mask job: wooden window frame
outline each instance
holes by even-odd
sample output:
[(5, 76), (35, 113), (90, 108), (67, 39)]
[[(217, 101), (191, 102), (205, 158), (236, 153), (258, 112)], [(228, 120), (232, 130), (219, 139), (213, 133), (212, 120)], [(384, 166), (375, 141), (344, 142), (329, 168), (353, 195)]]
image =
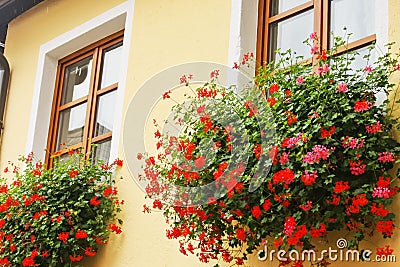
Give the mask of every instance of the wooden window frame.
[[(256, 50), (257, 66), (258, 67), (269, 62), (268, 53), (269, 55), (269, 29), (271, 24), (291, 18), (297, 15), (312, 9), (314, 10), (314, 30), (320, 38), (320, 49), (328, 50), (330, 39), (330, 0), (311, 0), (288, 10), (270, 17), (271, 0), (259, 0), (258, 13), (257, 44)], [(376, 41), (376, 33), (362, 38), (348, 44), (344, 47), (338, 49), (337, 53), (341, 53), (345, 50), (356, 50), (368, 46)]]
[[(121, 30), (84, 48), (77, 51), (59, 60), (56, 75), (56, 80), (49, 127), (48, 138), (45, 162), (50, 168), (53, 163), (53, 155), (61, 156), (67, 153), (71, 150), (81, 149), (83, 153), (89, 155), (92, 149), (92, 144), (99, 143), (112, 137), (112, 131), (95, 137), (93, 135), (95, 127), (97, 106), (98, 98), (101, 96), (118, 89), (118, 82), (100, 89), (101, 83), (103, 59), (103, 52), (114, 45), (123, 42), (124, 30)], [(64, 110), (77, 106), (84, 103), (87, 103), (83, 137), (81, 142), (69, 147), (64, 147), (57, 151), (57, 142), (60, 113)], [(67, 67), (82, 60), (92, 55), (92, 69), (90, 75), (90, 84), (88, 94), (85, 96), (72, 101), (65, 104), (61, 104), (64, 84), (65, 71)]]

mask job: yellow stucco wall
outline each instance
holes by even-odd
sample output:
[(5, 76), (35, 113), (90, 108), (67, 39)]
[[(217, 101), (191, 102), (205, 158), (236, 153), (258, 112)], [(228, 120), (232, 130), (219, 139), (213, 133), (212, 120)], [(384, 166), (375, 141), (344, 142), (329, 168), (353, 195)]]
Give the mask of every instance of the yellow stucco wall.
[[(154, 74), (168, 67), (185, 62), (200, 60), (227, 63), (228, 57), (229, 31), (231, 0), (136, 0), (133, 26), (131, 34), (131, 48), (129, 56), (128, 74), (122, 114), (125, 114), (131, 99), (142, 84)], [(33, 93), (38, 61), (39, 48), (43, 44), (123, 2), (122, 0), (109, 0), (105, 1), (93, 0), (48, 0), (16, 19), (10, 24), (5, 53), (11, 65), (12, 75), (5, 122), (6, 126), (0, 151), (0, 168), (9, 160), (14, 160), (25, 151)], [(123, 180), (117, 179), (121, 198), (125, 200), (124, 211), (122, 215), (124, 222), (124, 234), (112, 238), (110, 243), (94, 258), (88, 261), (88, 266), (105, 267), (147, 267), (212, 266), (212, 264), (202, 265), (193, 257), (185, 257), (178, 252), (178, 243), (166, 239), (162, 213), (143, 214), (144, 195), (131, 178), (127, 168), (123, 167), (117, 175), (124, 176)], [(400, 42), (400, 0), (389, 0), (389, 40)], [(400, 262), (399, 230), (390, 242)], [(334, 263), (329, 266), (377, 266), (377, 263), (345, 263)], [(250, 261), (250, 265), (256, 267), (278, 265), (274, 263), (260, 262), (253, 257)], [(380, 239), (368, 242), (372, 251), (377, 246), (383, 246), (387, 242)], [(397, 266), (398, 263), (378, 263), (379, 266)], [(118, 154), (123, 158), (122, 135)], [(399, 200), (393, 208), (399, 210)]]

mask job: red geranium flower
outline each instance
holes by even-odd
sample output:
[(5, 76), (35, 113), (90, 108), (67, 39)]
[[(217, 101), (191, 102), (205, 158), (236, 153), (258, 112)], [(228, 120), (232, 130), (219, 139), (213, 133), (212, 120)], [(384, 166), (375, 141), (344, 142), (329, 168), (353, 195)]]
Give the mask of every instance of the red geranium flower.
[(348, 182), (338, 181), (340, 182), (336, 182), (335, 185), (334, 193), (338, 193), (338, 194), (349, 189), (351, 187), (348, 184)]
[(83, 230), (78, 230), (75, 235), (76, 238), (79, 239), (86, 239), (88, 237), (87, 233)]
[(199, 156), (194, 162), (197, 169), (199, 169), (203, 168), (204, 165), (206, 161), (205, 158), (206, 160), (205, 156)]
[(259, 206), (254, 206), (252, 209), (252, 215), (257, 219), (259, 219), (260, 215), (261, 217), (262, 212), (263, 211), (261, 211)]
[(264, 202), (262, 206), (265, 211), (267, 211), (271, 208), (272, 204), (270, 200), (269, 199), (265, 199), (267, 200), (264, 200)]
[(278, 91), (279, 89), (279, 88), (278, 84), (274, 84), (270, 86), (269, 90), (269, 94), (271, 95)]
[(75, 257), (71, 255), (69, 255), (70, 260), (73, 262), (78, 262), (82, 260), (82, 259), (84, 257), (79, 255)]
[(77, 171), (79, 170), (75, 170), (73, 169), (69, 171), (69, 174), (70, 178), (73, 178), (77, 176), (79, 172)]
[(34, 259), (30, 257), (25, 258), (22, 262), (23, 266), (25, 267), (26, 266), (34, 266), (35, 264)]
[(236, 237), (238, 240), (245, 241), (246, 237), (246, 234), (244, 229), (240, 228), (236, 230)]
[(274, 184), (284, 183), (288, 185), (294, 181), (295, 173), (291, 170), (288, 168), (286, 168), (275, 173), (272, 178)]
[(354, 111), (357, 112), (363, 112), (368, 110), (374, 105), (370, 102), (369, 102), (364, 99), (360, 101), (356, 101), (354, 105)]
[(109, 229), (117, 234), (123, 233), (122, 232), (122, 231), (120, 227), (115, 224), (109, 224)]
[(123, 165), (123, 160), (122, 160), (118, 158), (114, 160), (114, 164), (118, 166), (118, 167), (122, 167)]
[(94, 256), (96, 255), (96, 251), (95, 250), (94, 252), (92, 247), (86, 247), (85, 251), (85, 255), (89, 256), (90, 257)]
[(93, 196), (95, 197), (91, 198), (90, 203), (91, 205), (96, 206), (100, 204), (101, 202), (101, 200), (99, 200), (98, 201), (97, 196)]
[(58, 239), (65, 243), (66, 245), (66, 242), (69, 237), (69, 232), (63, 232), (58, 235)]

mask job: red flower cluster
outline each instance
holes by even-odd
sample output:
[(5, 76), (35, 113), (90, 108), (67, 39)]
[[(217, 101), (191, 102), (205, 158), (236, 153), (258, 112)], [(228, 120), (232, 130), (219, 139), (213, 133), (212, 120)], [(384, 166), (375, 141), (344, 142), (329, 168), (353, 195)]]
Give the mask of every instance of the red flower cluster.
[(376, 230), (381, 233), (386, 237), (391, 237), (395, 228), (393, 221), (379, 221), (376, 226)]
[(286, 185), (288, 185), (294, 181), (295, 173), (291, 170), (288, 168), (276, 172), (272, 177), (272, 180), (274, 184), (278, 184), (282, 183)]
[(354, 111), (357, 112), (363, 112), (369, 110), (373, 105), (372, 103), (367, 101), (364, 99), (360, 101), (356, 101), (354, 104)]
[(259, 160), (262, 154), (262, 149), (261, 144), (256, 144), (254, 147), (253, 151), (256, 158)]
[(203, 89), (198, 90), (197, 95), (198, 93), (198, 98), (215, 98), (217, 95), (217, 90), (209, 89), (205, 88), (201, 88)]
[(87, 231), (82, 230), (78, 230), (75, 235), (75, 238), (80, 239), (84, 239), (88, 238), (88, 236), (86, 232)]
[(315, 145), (312, 150), (311, 152), (307, 152), (307, 153), (304, 157), (303, 155), (302, 161), (310, 164), (317, 163), (319, 163), (321, 159), (322, 160), (327, 160), (330, 155), (331, 151), (334, 151), (334, 147), (330, 149), (322, 145)]
[(254, 116), (254, 115), (258, 113), (258, 110), (257, 106), (255, 106), (251, 100), (246, 100), (244, 106), (245, 108), (249, 110), (248, 117), (250, 117), (250, 118)]
[[(238, 98), (229, 90), (221, 89), (215, 82), (218, 72), (211, 73), (211, 82), (197, 90), (197, 96), (188, 96), (191, 108), (178, 104), (174, 106), (183, 120), (177, 120), (178, 124), (190, 125), (190, 132), (177, 137), (156, 132), (158, 155), (145, 157), (144, 173), (150, 184), (146, 189), (147, 195), (154, 198), (151, 208), (163, 211), (168, 224), (167, 237), (178, 239), (180, 252), (185, 255), (196, 254), (202, 263), (218, 258), (231, 264), (242, 264), (248, 253), (253, 252), (270, 236), (275, 236), (274, 247), (285, 249), (295, 246), (306, 249), (318, 242), (314, 238), (325, 237), (329, 231), (340, 231), (346, 228), (352, 231), (351, 243), (359, 241), (372, 232), (381, 232), (385, 238), (391, 236), (393, 231), (393, 214), (388, 207), (398, 189), (392, 185), (389, 169), (397, 159), (400, 149), (387, 130), (395, 128), (392, 120), (385, 117), (381, 106), (374, 106), (376, 85), (372, 80), (383, 73), (382, 88), (393, 68), (384, 69), (378, 64), (373, 76), (359, 71), (355, 74), (349, 74), (343, 58), (334, 52), (322, 50), (315, 32), (310, 45), (313, 56), (313, 64), (295, 64), (286, 61), (284, 55), (279, 62), (260, 69), (256, 78), (256, 86), (247, 90)], [(238, 130), (224, 125), (225, 119), (232, 119), (224, 110), (234, 110), (240, 119), (240, 130), (246, 133), (243, 143), (243, 156), (230, 155), (233, 141), (242, 142), (237, 136)], [(170, 192), (167, 187), (169, 183), (191, 187), (211, 186), (205, 195), (192, 196), (189, 192)], [(221, 109), (206, 110), (207, 100), (203, 97), (214, 97), (221, 102)], [(208, 152), (199, 148), (204, 139), (212, 139), (213, 143)], [(303, 266), (303, 261), (284, 261), (280, 265)], [(248, 250), (237, 256), (236, 249), (246, 243)], [(269, 138), (269, 127), (272, 123), (276, 132), (275, 138)], [(258, 106), (258, 97), (264, 97), (268, 104)], [(273, 116), (273, 122), (265, 119), (269, 111)], [(322, 260), (315, 265), (324, 266), (330, 264)], [(250, 57), (246, 55), (241, 64), (247, 64)], [(163, 201), (171, 196), (175, 197), (174, 202)], [(196, 206), (191, 204), (201, 199), (202, 205)], [(150, 212), (150, 206), (144, 206), (144, 212)], [(373, 68), (367, 67), (365, 71), (370, 72)], [(329, 66), (331, 58), (335, 65)], [(282, 61), (289, 64), (279, 65)], [(220, 121), (214, 116), (222, 117)], [(384, 89), (391, 90), (389, 85)]]
[(270, 107), (274, 106), (277, 102), (276, 98), (272, 97), (268, 97), (267, 100), (268, 103)]
[(376, 248), (376, 255), (378, 255), (382, 257), (383, 256), (388, 256), (393, 254), (394, 250), (388, 245), (387, 246), (380, 248)]
[(327, 130), (325, 130), (325, 129), (321, 127), (320, 132), (321, 130), (321, 137), (322, 139), (326, 138), (330, 138), (335, 132), (336, 130), (336, 126), (333, 126), (331, 127)]
[(60, 240), (65, 244), (66, 244), (69, 237), (69, 232), (63, 232), (58, 235), (58, 239)]
[(278, 84), (274, 83), (276, 84), (272, 84), (269, 89), (269, 94), (271, 95), (279, 91), (279, 87)]
[(378, 153), (378, 161), (383, 162), (394, 162), (396, 160), (393, 153), (391, 152), (382, 152)]
[(353, 137), (345, 136), (342, 142), (343, 149), (344, 148), (348, 148), (348, 147), (352, 149), (359, 149), (363, 147), (364, 147), (364, 139), (358, 139)]
[(385, 217), (389, 214), (389, 210), (385, 209), (383, 204), (379, 204), (373, 203), (373, 205), (371, 207), (371, 213), (381, 217)]
[[(356, 214), (360, 213), (360, 208), (365, 206), (368, 205), (369, 202), (366, 197), (366, 194), (359, 194), (361, 195), (357, 195), (350, 200), (352, 201), (351, 205), (348, 205), (346, 210), (346, 214), (349, 216), (351, 216), (351, 214)], [(349, 203), (349, 201), (346, 201), (346, 203)]]
[(326, 235), (327, 231), (325, 224), (320, 224), (318, 228), (316, 228), (312, 227), (310, 231), (310, 235), (315, 238), (316, 238)]
[(355, 161), (349, 160), (350, 170), (353, 175), (360, 175), (364, 173), (366, 169), (366, 165), (365, 163), (364, 165), (362, 160)]
[(73, 262), (78, 262), (82, 260), (83, 258), (83, 256), (79, 255), (77, 256), (69, 255), (69, 257), (72, 263)]
[(347, 181), (343, 182), (345, 181), (340, 181), (335, 183), (334, 193), (340, 194), (341, 193), (351, 188), (349, 187), (351, 186), (349, 186)]
[(316, 178), (318, 177), (317, 172), (318, 171), (314, 171), (311, 173), (309, 173), (307, 169), (304, 174), (301, 175), (301, 178), (305, 186), (310, 186), (316, 183)]
[(245, 241), (246, 239), (246, 233), (244, 229), (242, 228), (240, 228), (236, 230), (236, 237), (238, 240)]
[(77, 170), (71, 169), (69, 172), (70, 179), (71, 178), (75, 178), (79, 173), (79, 171)]
[(122, 233), (122, 229), (120, 227), (115, 224), (109, 224), (108, 228), (112, 231), (116, 233), (117, 234), (118, 234)]
[(292, 235), (296, 228), (296, 222), (294, 218), (290, 216), (288, 217), (287, 217), (285, 221), (283, 233), (289, 236), (293, 236)]
[(287, 122), (290, 127), (292, 124), (297, 122), (297, 116), (295, 114), (291, 113), (288, 115), (288, 117)]
[(101, 202), (101, 200), (99, 200), (97, 196), (95, 196), (90, 200), (90, 204), (94, 206), (98, 206)]
[(262, 212), (259, 206), (255, 206), (251, 209), (253, 210), (251, 211), (253, 215), (256, 219), (259, 219), (262, 213)]
[(382, 125), (379, 121), (374, 124), (369, 125), (365, 126), (366, 130), (368, 134), (374, 134), (382, 131)]

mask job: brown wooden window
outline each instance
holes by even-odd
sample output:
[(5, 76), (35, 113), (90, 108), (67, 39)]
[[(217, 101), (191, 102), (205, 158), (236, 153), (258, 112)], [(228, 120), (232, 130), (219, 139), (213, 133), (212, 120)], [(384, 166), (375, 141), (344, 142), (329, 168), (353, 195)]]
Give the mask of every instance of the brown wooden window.
[(70, 149), (81, 149), (83, 153), (91, 152), (93, 159), (107, 161), (109, 160), (113, 127), (116, 98), (122, 53), (123, 31), (120, 31), (72, 54), (60, 60), (58, 64), (57, 77), (52, 109), (53, 109), (49, 132), (47, 162), (51, 166), (51, 155), (58, 154), (62, 157), (66, 156)]
[(379, 4), (379, 0), (269, 0), (259, 0), (259, 15), (258, 32), (257, 55), (258, 62), (270, 62), (276, 59), (276, 49), (280, 47), (283, 52), (289, 49), (306, 58), (311, 58), (309, 47), (302, 42), (308, 37), (310, 33), (316, 31), (321, 41), (321, 49), (327, 49), (333, 46), (333, 40), (332, 35), (344, 37), (345, 32), (342, 28), (346, 27), (348, 33), (352, 33), (349, 39), (348, 49), (358, 49), (362, 55), (366, 46), (372, 43), (376, 40), (375, 29), (375, 5)]

